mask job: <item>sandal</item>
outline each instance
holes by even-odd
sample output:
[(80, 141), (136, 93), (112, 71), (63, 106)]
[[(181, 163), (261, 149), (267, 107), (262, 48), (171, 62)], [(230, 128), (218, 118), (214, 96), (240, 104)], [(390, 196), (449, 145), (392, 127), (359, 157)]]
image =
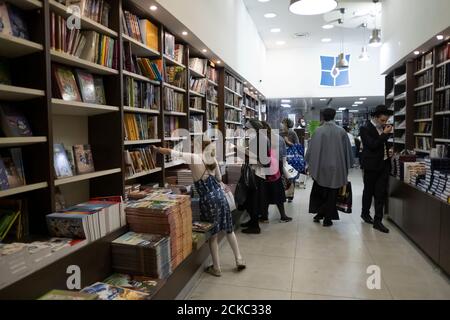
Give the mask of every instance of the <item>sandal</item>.
[(213, 265), (209, 266), (205, 269), (205, 272), (210, 274), (216, 277), (221, 277), (221, 271), (216, 270)]
[(236, 271), (238, 271), (238, 272), (243, 270), (246, 269), (246, 265), (244, 260), (242, 259), (237, 259), (236, 262)]

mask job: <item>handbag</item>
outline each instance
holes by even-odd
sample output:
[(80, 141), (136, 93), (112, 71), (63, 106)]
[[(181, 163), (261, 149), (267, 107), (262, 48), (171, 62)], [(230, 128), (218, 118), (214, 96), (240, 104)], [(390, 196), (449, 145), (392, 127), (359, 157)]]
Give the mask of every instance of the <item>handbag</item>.
[(289, 164), (288, 163), (284, 163), (283, 170), (283, 175), (288, 179), (295, 179), (299, 174), (297, 170)]
[(220, 184), (224, 193), (229, 206), (231, 212), (237, 209), (235, 201), (234, 196), (231, 190), (227, 185), (222, 182)]
[(352, 213), (352, 191), (351, 182), (348, 182), (347, 184), (339, 189), (336, 206), (337, 210), (345, 213), (350, 214)]

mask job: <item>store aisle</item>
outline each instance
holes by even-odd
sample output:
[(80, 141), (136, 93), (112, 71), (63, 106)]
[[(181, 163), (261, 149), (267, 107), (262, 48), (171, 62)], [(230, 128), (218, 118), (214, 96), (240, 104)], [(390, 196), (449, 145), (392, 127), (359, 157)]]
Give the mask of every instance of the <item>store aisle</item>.
[[(396, 227), (386, 220), (386, 225), (392, 232), (386, 235), (373, 230), (369, 225), (363, 223), (359, 217), (361, 205), (362, 179), (360, 170), (354, 170), (351, 174), (354, 192), (354, 211), (352, 215), (340, 214), (341, 220), (336, 222), (332, 228), (325, 228), (313, 222), (312, 217), (307, 211), (309, 194), (312, 183), (308, 180), (308, 188), (304, 190), (297, 190), (294, 202), (286, 205), (288, 214), (294, 218), (292, 223), (278, 223), (279, 216), (275, 206), (271, 207), (270, 224), (261, 224), (262, 235), (247, 235), (237, 232), (240, 246), (247, 263), (248, 268), (240, 274), (233, 273), (234, 261), (230, 246), (224, 242), (221, 251), (222, 277), (216, 278), (207, 274), (203, 274), (190, 293), (187, 299), (371, 299), (450, 299), (450, 281), (435, 268), (410, 241), (406, 239)], [(370, 265), (380, 266), (382, 281), (380, 290), (369, 290), (365, 284), (369, 275), (366, 271)]]

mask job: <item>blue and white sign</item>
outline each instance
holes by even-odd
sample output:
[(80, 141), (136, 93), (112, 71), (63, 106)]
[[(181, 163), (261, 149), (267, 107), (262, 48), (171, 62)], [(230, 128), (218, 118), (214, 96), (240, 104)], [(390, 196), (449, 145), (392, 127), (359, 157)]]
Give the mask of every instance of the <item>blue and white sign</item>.
[[(326, 56), (320, 56), (321, 62), (321, 81), (320, 85), (326, 87), (333, 87), (348, 86), (350, 85), (349, 76), (349, 68), (344, 70), (340, 70), (335, 67), (338, 61), (338, 57)], [(345, 57), (350, 64), (350, 53)]]

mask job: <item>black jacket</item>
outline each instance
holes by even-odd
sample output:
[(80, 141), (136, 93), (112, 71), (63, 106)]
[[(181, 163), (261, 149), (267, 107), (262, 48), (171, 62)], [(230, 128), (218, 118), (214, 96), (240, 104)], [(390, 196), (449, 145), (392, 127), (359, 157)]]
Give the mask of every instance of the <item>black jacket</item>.
[(389, 150), (388, 143), (389, 134), (379, 134), (375, 126), (369, 120), (365, 125), (360, 128), (360, 135), (363, 147), (360, 160), (363, 169), (365, 170), (376, 171), (381, 170), (384, 166), (384, 162), (385, 150)]

